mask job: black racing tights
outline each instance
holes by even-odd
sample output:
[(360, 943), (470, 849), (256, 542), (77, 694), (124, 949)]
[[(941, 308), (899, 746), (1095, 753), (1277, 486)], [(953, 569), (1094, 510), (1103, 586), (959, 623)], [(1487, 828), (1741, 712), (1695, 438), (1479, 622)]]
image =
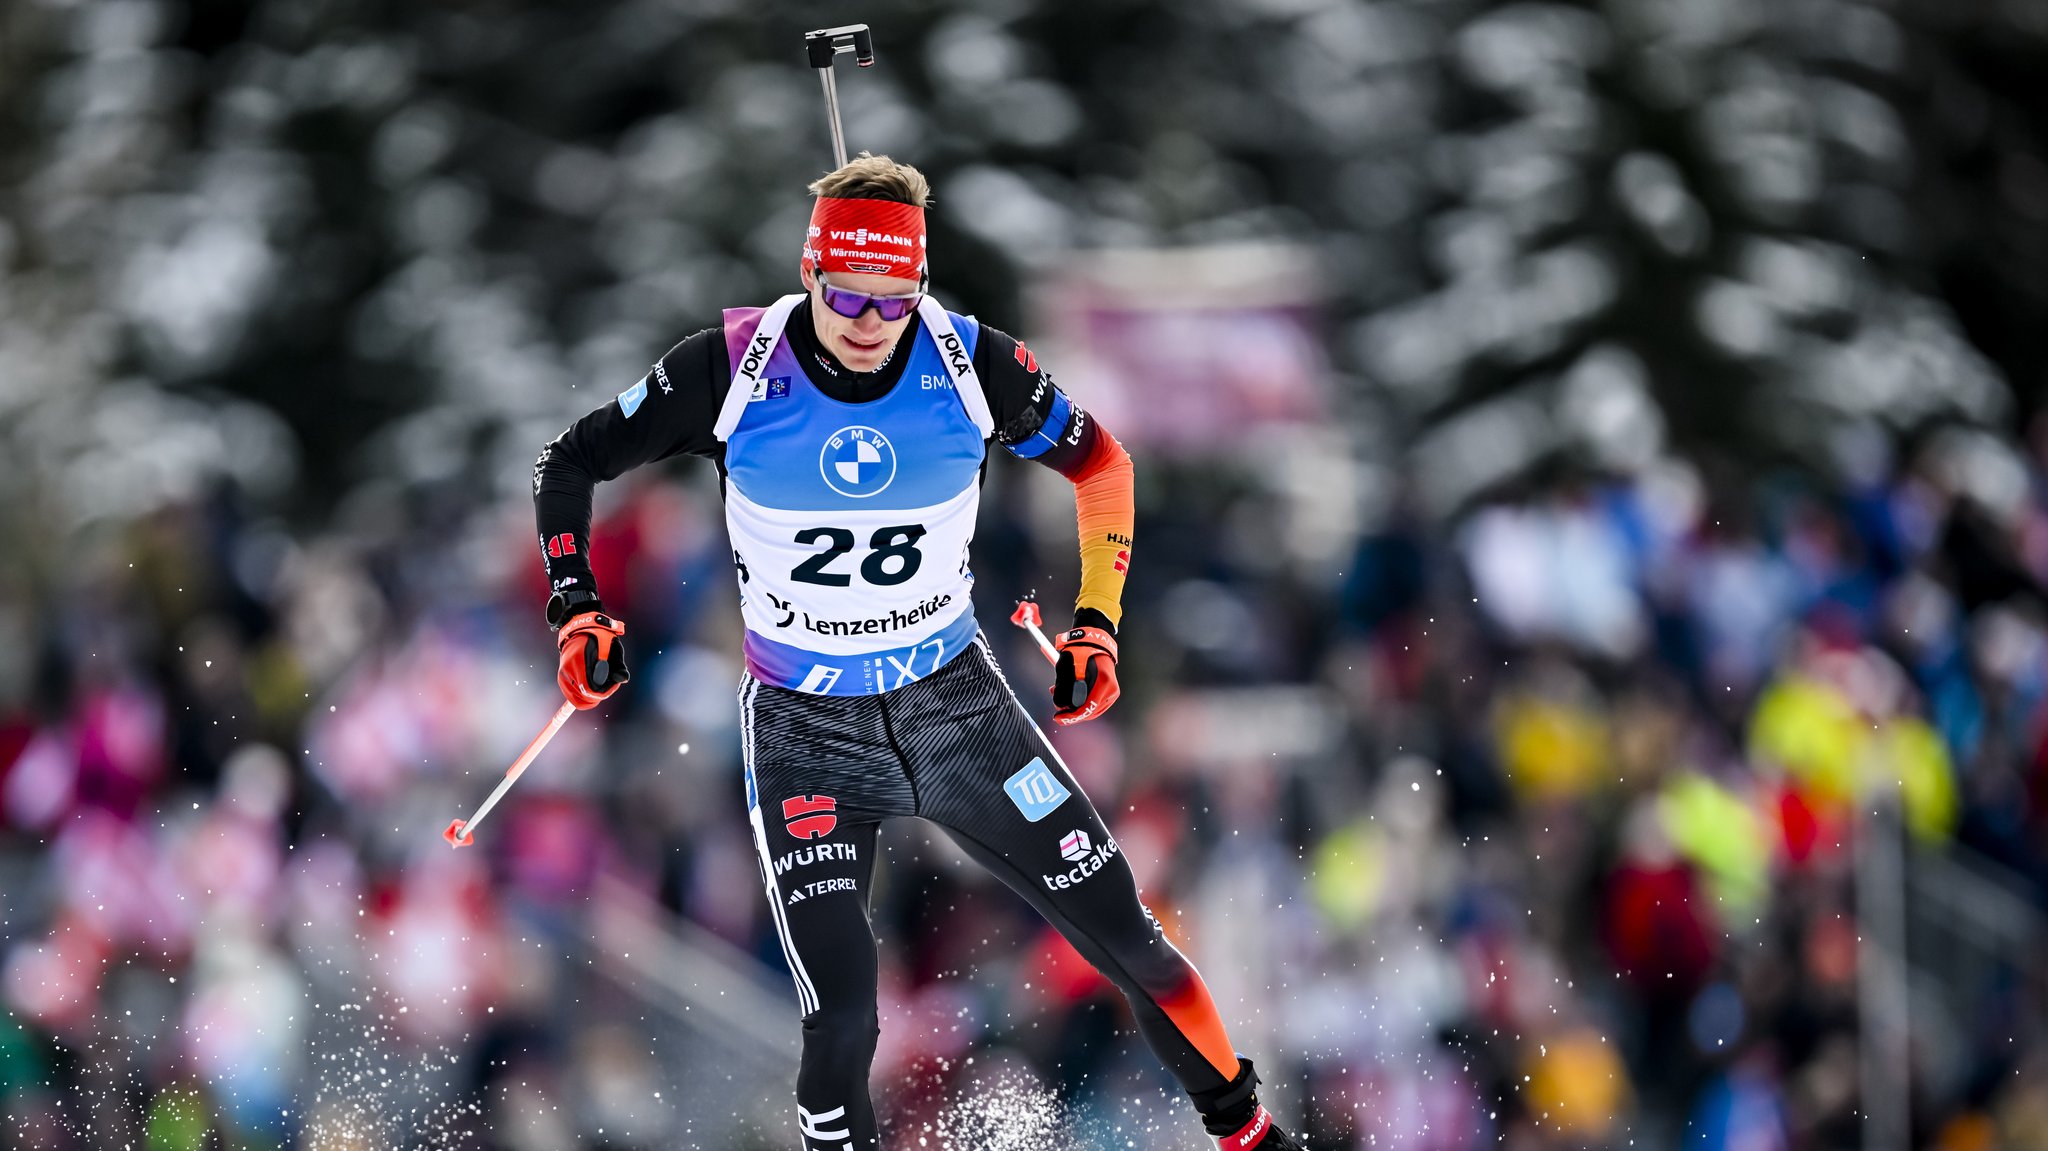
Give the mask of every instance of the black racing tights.
[(1011, 692), (982, 637), (925, 679), (877, 696), (812, 696), (744, 679), (740, 694), (750, 816), (772, 914), (797, 987), (804, 1037), (796, 1092), (805, 1151), (865, 1151), (880, 1145), (867, 1081), (877, 1042), (877, 959), (868, 903), (880, 819), (917, 816), (943, 827), (969, 855), (1025, 898), (1128, 999), (1146, 1043), (1189, 1093), (1214, 1095), (1238, 1076), (1239, 1065), (1202, 978), (1165, 936), (1139, 897), (1131, 869), (1095, 809)]

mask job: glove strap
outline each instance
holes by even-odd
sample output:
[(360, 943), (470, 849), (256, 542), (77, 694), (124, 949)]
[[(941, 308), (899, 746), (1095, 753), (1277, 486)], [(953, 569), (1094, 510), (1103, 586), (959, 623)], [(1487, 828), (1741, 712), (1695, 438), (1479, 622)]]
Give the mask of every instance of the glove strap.
[(587, 611), (571, 619), (558, 633), (558, 647), (566, 647), (570, 640), (579, 635), (597, 631), (607, 632), (614, 637), (622, 637), (625, 629), (623, 623), (597, 611)]
[(553, 594), (547, 604), (545, 617), (549, 627), (560, 630), (576, 614), (593, 611), (600, 612), (604, 610), (597, 592), (583, 589), (571, 589)]
[(1061, 634), (1056, 646), (1063, 650), (1073, 646), (1088, 646), (1097, 648), (1107, 653), (1113, 661), (1118, 657), (1118, 648), (1116, 639), (1104, 630), (1096, 627), (1080, 626), (1071, 629)]

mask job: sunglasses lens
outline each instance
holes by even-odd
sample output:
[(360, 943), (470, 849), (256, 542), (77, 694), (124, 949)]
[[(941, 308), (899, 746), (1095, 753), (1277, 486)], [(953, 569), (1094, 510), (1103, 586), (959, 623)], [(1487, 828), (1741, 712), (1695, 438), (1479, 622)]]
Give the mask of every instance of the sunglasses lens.
[(847, 318), (858, 318), (871, 301), (870, 297), (861, 293), (845, 291), (825, 285), (823, 293), (826, 304), (836, 313)]
[(913, 311), (922, 298), (922, 294), (907, 298), (900, 297), (878, 298), (867, 294), (839, 289), (827, 283), (821, 285), (825, 302), (832, 311), (849, 319), (858, 318), (869, 306), (873, 306), (883, 321), (892, 322), (902, 319)]

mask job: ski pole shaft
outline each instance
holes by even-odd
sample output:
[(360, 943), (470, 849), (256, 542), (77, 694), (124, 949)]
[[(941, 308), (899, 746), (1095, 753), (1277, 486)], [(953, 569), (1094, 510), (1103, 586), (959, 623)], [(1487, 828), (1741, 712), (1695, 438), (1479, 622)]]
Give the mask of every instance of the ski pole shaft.
[(473, 845), (475, 829), (509, 790), (527, 767), (548, 744), (575, 711), (574, 705), (565, 699), (549, 722), (518, 757), (484, 803), (469, 820), (454, 819), (442, 835), (455, 848)]

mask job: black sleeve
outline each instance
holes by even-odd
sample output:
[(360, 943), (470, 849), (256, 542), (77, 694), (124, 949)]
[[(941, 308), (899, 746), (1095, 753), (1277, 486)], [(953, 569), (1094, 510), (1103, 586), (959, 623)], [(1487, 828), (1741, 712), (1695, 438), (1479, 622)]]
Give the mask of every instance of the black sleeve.
[(974, 367), (980, 379), (996, 429), (996, 439), (1014, 455), (1046, 465), (1068, 476), (1092, 454), (1096, 427), (1086, 412), (1061, 392), (1032, 351), (1014, 337), (983, 323), (975, 350)]
[(551, 586), (558, 591), (578, 588), (596, 592), (587, 555), (594, 487), (638, 466), (682, 454), (719, 459), (723, 446), (713, 435), (717, 417), (731, 377), (722, 328), (709, 328), (684, 339), (659, 360), (646, 376), (611, 401), (583, 416), (541, 450), (533, 469), (534, 504), (541, 552)]

